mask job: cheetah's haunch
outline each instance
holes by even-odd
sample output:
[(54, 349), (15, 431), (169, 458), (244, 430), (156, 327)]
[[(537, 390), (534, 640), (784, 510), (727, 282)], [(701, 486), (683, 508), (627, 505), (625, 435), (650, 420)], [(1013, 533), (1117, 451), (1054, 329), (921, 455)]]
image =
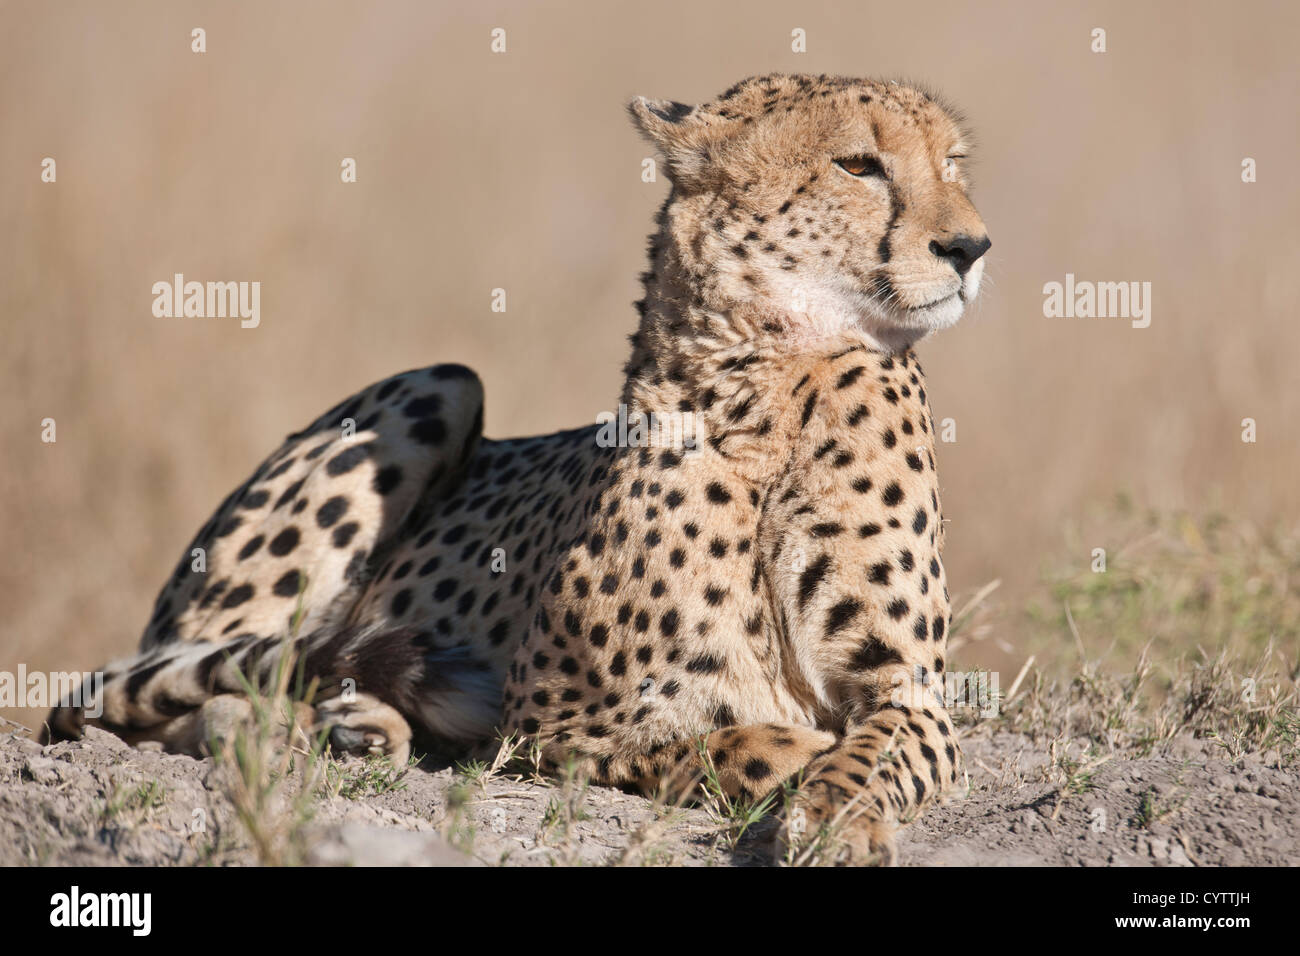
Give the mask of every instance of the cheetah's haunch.
[[(397, 375), (354, 395), (293, 436), (216, 510), (163, 588), (137, 656), (109, 667), (97, 724), (125, 737), (194, 752), (245, 676), (263, 680), (288, 647), (319, 685), (314, 716), (341, 750), (406, 754), (412, 732), (456, 749), (502, 732), (536, 737), (548, 768), (573, 760), (598, 783), (670, 790), (695, 786), (706, 763), (728, 796), (756, 799), (798, 776), (784, 834), (793, 858), (828, 840), (849, 860), (890, 859), (892, 831), (957, 777), (958, 745), (932, 678), (943, 671), (950, 610), (940, 554), (943, 534), (934, 455), (934, 430), (913, 342), (956, 321), (978, 289), (988, 236), (966, 193), (964, 135), (948, 110), (909, 86), (839, 78), (775, 75), (747, 80), (702, 107), (635, 98), (630, 113), (661, 152), (673, 187), (660, 212), (621, 401), (639, 416), (694, 415), (704, 440), (692, 451), (671, 443), (603, 448), (595, 427), (502, 442), (481, 438), (482, 387), (466, 367), (441, 365)], [(79, 735), (85, 714), (68, 705), (50, 715), (52, 735)], [(206, 572), (191, 571), (191, 547), (207, 550)]]

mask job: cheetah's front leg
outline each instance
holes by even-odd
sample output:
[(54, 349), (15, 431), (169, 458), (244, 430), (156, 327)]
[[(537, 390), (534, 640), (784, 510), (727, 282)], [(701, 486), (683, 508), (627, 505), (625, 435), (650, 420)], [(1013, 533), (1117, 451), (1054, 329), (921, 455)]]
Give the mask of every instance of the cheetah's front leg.
[(813, 760), (832, 751), (836, 744), (835, 734), (810, 727), (770, 723), (719, 729), (679, 747), (677, 762), (669, 767), (664, 775), (642, 785), (649, 793), (675, 799), (704, 789), (706, 793), (715, 788), (728, 799), (751, 802), (762, 798), (799, 773)]
[[(949, 718), (941, 702), (930, 690), (914, 684), (900, 689), (907, 702), (888, 706), (851, 728), (833, 749), (810, 763), (798, 796), (792, 804), (784, 823), (780, 848), (787, 862), (878, 863), (888, 865), (894, 863), (894, 832), (899, 822), (908, 822), (957, 778), (960, 768), (960, 753)], [(917, 696), (909, 698), (906, 690), (914, 690)]]

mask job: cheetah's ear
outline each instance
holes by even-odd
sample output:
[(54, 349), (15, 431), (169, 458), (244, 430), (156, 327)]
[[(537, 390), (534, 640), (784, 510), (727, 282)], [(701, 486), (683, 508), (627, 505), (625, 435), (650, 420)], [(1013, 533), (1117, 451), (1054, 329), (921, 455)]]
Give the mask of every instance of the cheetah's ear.
[(669, 178), (679, 185), (699, 176), (705, 165), (707, 142), (712, 131), (709, 119), (698, 107), (669, 100), (655, 100), (637, 96), (629, 102), (628, 109), (638, 130), (661, 150), (667, 162)]

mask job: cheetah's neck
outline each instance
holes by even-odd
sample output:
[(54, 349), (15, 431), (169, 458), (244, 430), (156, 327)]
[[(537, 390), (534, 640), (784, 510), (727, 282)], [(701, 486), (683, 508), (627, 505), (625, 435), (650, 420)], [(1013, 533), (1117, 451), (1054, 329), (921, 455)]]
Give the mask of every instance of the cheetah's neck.
[(651, 269), (643, 277), (645, 292), (638, 329), (631, 337), (632, 348), (621, 399), (630, 412), (661, 417), (692, 413), (704, 442), (733, 461), (739, 474), (759, 482), (781, 469), (798, 437), (797, 415), (790, 397), (795, 386), (831, 355), (857, 349), (885, 352), (868, 334), (854, 328), (816, 335), (801, 334), (789, 316), (765, 311), (751, 305), (715, 302), (683, 265), (665, 228), (651, 243)]

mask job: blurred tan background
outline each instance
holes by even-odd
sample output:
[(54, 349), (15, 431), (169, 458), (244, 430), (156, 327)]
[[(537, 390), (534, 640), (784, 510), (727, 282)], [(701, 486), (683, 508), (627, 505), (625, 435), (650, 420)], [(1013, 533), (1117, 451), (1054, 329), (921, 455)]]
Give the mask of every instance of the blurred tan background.
[[(904, 3), (602, 3), (102, 2), (0, 3), (0, 669), (88, 669), (134, 647), (158, 589), (196, 527), (280, 439), (353, 390), (399, 370), (452, 359), (474, 366), (488, 386), (487, 433), (502, 437), (588, 423), (615, 403), (651, 215), (668, 187), (640, 182), (641, 144), (623, 114), (630, 95), (705, 100), (746, 75), (778, 70), (923, 79), (964, 109), (978, 134), (975, 197), (994, 241), (984, 295), (962, 325), (921, 346), (936, 419), (956, 418), (958, 442), (941, 447), (950, 581), (958, 593), (1000, 577), (1008, 595), (1033, 586), (1048, 555), (1108, 544), (1089, 509), (1120, 491), (1145, 508), (1218, 510), (1272, 527), (1295, 528), (1300, 515), (1297, 363), (1300, 242), (1298, 9), (1279, 3)], [(191, 279), (261, 281), (261, 327), (244, 331), (236, 319), (154, 319), (151, 286), (179, 271)], [(1152, 282), (1152, 325), (1137, 331), (1124, 319), (1044, 319), (1042, 286), (1070, 272), (1083, 280)], [(340, 184), (342, 158), (357, 158), (359, 183)], [(507, 29), (507, 53), (489, 53), (491, 28)], [(1242, 157), (1258, 160), (1258, 183), (1241, 183)], [(508, 289), (507, 313), (489, 311), (492, 288)], [(1242, 418), (1258, 420), (1258, 443), (1240, 442)], [(190, 53), (192, 27), (207, 30), (207, 53)], [(1093, 27), (1106, 29), (1108, 53), (1089, 51)], [(39, 181), (45, 156), (57, 159), (57, 184)], [(57, 419), (57, 443), (40, 442), (43, 418)], [(792, 29), (807, 31), (807, 54), (790, 52)]]

